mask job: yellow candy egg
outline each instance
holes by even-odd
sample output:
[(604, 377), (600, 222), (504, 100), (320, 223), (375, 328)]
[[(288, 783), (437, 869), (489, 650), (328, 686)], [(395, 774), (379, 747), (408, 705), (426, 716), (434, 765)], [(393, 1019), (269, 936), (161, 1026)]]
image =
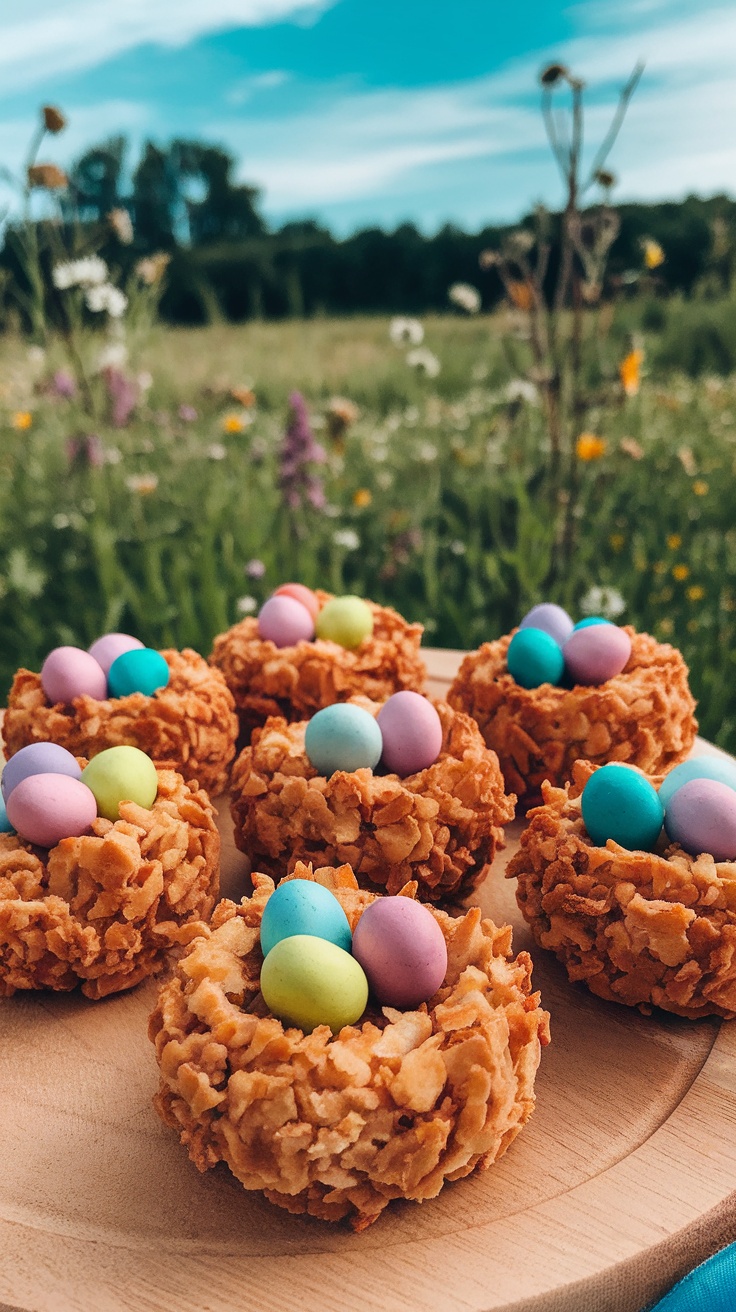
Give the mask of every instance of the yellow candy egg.
[(332, 641), (350, 650), (356, 649), (364, 640), (372, 635), (374, 625), (372, 608), (361, 598), (351, 595), (332, 597), (321, 609), (316, 619), (316, 636), (321, 639)]
[(344, 1026), (356, 1023), (365, 1011), (368, 998), (368, 982), (362, 967), (349, 953), (328, 940), (304, 934), (281, 939), (268, 953), (262, 966), (260, 984), (263, 997), (271, 1012), (283, 1022), (294, 1025), (309, 1033), (318, 1025), (327, 1025), (336, 1035)]

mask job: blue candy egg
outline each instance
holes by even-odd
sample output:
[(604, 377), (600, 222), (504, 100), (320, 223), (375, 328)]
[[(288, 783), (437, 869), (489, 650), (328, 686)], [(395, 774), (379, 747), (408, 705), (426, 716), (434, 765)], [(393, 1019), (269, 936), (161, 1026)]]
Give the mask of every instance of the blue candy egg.
[(0, 833), (11, 833), (15, 832), (13, 827), (8, 818), (4, 800), (1, 796), (0, 798)]
[(596, 625), (609, 624), (609, 621), (601, 617), (589, 617), (577, 622), (573, 627), (573, 631)]
[(689, 759), (671, 770), (665, 777), (659, 790), (659, 797), (662, 805), (666, 808), (675, 792), (685, 784), (697, 778), (714, 780), (736, 790), (736, 762), (724, 757), (705, 755)]
[(549, 634), (562, 647), (573, 629), (573, 621), (567, 612), (560, 605), (545, 602), (536, 605), (522, 618), (519, 628), (523, 629), (529, 627), (539, 629)]
[(264, 956), (281, 940), (296, 935), (308, 935), (329, 941), (347, 952), (351, 952), (352, 936), (347, 917), (339, 901), (326, 887), (308, 880), (295, 879), (282, 882), (268, 900), (262, 917), (260, 935), (261, 945)]
[(29, 744), (13, 755), (4, 767), (0, 786), (3, 798), (7, 801), (15, 787), (24, 779), (32, 775), (53, 773), (66, 775), (77, 780), (81, 778), (82, 771), (75, 758), (68, 750), (53, 742), (38, 742)]
[(109, 695), (114, 698), (123, 697), (138, 692), (151, 696), (168, 685), (170, 673), (166, 660), (158, 651), (148, 648), (141, 648), (122, 653), (111, 665), (108, 674), (108, 687)]
[(528, 689), (535, 688), (545, 683), (555, 685), (560, 682), (564, 669), (564, 659), (560, 645), (550, 634), (543, 630), (532, 627), (518, 629), (511, 640), (507, 654), (507, 668), (517, 684)]
[(589, 835), (597, 846), (603, 846), (609, 838), (629, 850), (652, 851), (661, 832), (664, 816), (664, 808), (657, 792), (645, 776), (635, 769), (621, 764), (610, 763), (597, 770), (585, 786), (582, 796), (582, 817)]
[(336, 771), (350, 772), (363, 768), (375, 769), (381, 757), (383, 746), (381, 731), (375, 719), (369, 712), (353, 704), (338, 703), (318, 711), (308, 723), (305, 735), (305, 750), (312, 765), (320, 774), (328, 777)]

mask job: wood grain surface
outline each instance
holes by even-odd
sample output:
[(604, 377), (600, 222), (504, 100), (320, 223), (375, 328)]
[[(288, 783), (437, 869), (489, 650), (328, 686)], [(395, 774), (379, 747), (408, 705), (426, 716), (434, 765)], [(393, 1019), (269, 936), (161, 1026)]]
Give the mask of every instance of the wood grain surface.
[[(514, 925), (514, 946), (533, 952), (536, 985), (552, 1015), (552, 1044), (542, 1055), (534, 1117), (502, 1160), (486, 1172), (446, 1187), (437, 1199), (422, 1205), (393, 1203), (376, 1225), (360, 1236), (309, 1218), (292, 1217), (242, 1189), (223, 1165), (201, 1177), (150, 1108), (158, 1074), (145, 1026), (158, 986), (153, 982), (97, 1004), (75, 995), (19, 995), (0, 1002), (0, 1312), (235, 1312), (236, 1308), (281, 1312), (417, 1312), (637, 1312), (694, 1264), (736, 1235), (736, 1027), (716, 1021), (691, 1022), (663, 1015), (649, 1018), (597, 999), (568, 983), (560, 966), (532, 945), (503, 871), (521, 832), (518, 823), (477, 899), (487, 915)], [(224, 894), (238, 897), (247, 889), (246, 862), (233, 846), (227, 805), (220, 804)], [(437, 693), (456, 671), (460, 652), (427, 652)]]

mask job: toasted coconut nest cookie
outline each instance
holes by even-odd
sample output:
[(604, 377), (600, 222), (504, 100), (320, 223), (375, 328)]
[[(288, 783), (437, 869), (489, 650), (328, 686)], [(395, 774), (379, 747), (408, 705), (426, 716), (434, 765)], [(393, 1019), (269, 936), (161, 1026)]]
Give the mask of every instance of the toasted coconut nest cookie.
[(235, 750), (238, 728), (233, 699), (220, 672), (214, 669), (195, 650), (162, 650), (170, 670), (169, 684), (151, 697), (139, 692), (120, 698), (99, 700), (84, 694), (68, 705), (49, 705), (38, 675), (22, 668), (15, 675), (3, 724), (3, 733), (8, 757), (31, 742), (52, 741), (87, 759), (107, 748), (122, 745), (136, 746), (157, 762), (173, 766), (187, 781), (194, 782), (214, 795), (224, 791)]
[[(233, 768), (231, 803), (236, 845), (251, 858), (252, 865), (277, 879), (301, 858), (319, 864), (350, 864), (360, 882), (394, 895), (411, 879), (417, 882), (419, 899), (433, 901), (464, 898), (485, 876), (503, 837), (502, 825), (513, 818), (515, 797), (506, 795), (497, 756), (486, 748), (475, 722), (441, 702), (434, 702), (444, 731), (442, 750), (435, 764), (403, 779), (395, 774), (380, 775), (366, 769), (321, 776), (308, 760), (303, 743), (308, 722), (292, 724), (276, 717), (254, 733), (251, 746), (243, 750)], [(363, 697), (349, 700), (376, 715), (380, 706)]]
[(81, 984), (81, 992), (93, 1000), (132, 987), (160, 965), (169, 949), (187, 945), (213, 910), (219, 891), (219, 837), (208, 795), (194, 789), (172, 770), (158, 770), (158, 796), (150, 810), (128, 801), (120, 804), (121, 818), (114, 823), (101, 817), (94, 821), (91, 835), (65, 839), (47, 852), (14, 834), (0, 834), (0, 996), (9, 996), (18, 990), (46, 988), (66, 992)]
[[(321, 638), (282, 648), (259, 637), (258, 618), (248, 617), (215, 639), (210, 662), (221, 670), (234, 697), (240, 721), (242, 741), (247, 743), (254, 728), (263, 725), (270, 716), (281, 716), (290, 722), (308, 718), (317, 710), (359, 694), (381, 702), (400, 689), (423, 691), (428, 672), (419, 651), (424, 626), (407, 622), (397, 611), (368, 601), (374, 617), (374, 632), (353, 651)], [(321, 605), (331, 599), (331, 594), (316, 590)]]
[(687, 667), (679, 650), (625, 626), (632, 643), (631, 657), (622, 673), (600, 685), (568, 688), (544, 684), (531, 690), (518, 685), (507, 669), (507, 652), (513, 633), (479, 648), (466, 656), (447, 696), (450, 705), (471, 715), (477, 721), (487, 745), (497, 751), (507, 788), (516, 792), (524, 809), (538, 801), (543, 780), (560, 786), (570, 778), (575, 760), (585, 758), (599, 765), (614, 761), (630, 763), (651, 774), (663, 774), (687, 757), (696, 737), (695, 702), (689, 689)]
[[(431, 908), (448, 944), (448, 970), (441, 989), (416, 1011), (368, 1010), (360, 1024), (343, 1028), (336, 1037), (323, 1025), (307, 1035), (269, 1015), (258, 989), (262, 959), (259, 935), (262, 913), (275, 884), (268, 877), (256, 874), (252, 899), (220, 902), (210, 924), (193, 943), (162, 990), (149, 1026), (162, 1077), (154, 1103), (163, 1120), (177, 1131), (201, 1172), (224, 1160), (241, 1183), (295, 1214), (307, 1213), (331, 1222), (347, 1219), (356, 1231), (368, 1227), (393, 1198), (421, 1200), (437, 1196), (444, 1183), (488, 1166), (505, 1151), (534, 1110), (533, 1086), (542, 1046), (549, 1041), (548, 1015), (531, 989), (531, 961), (525, 952), (512, 956), (510, 927), (498, 928), (474, 907), (459, 919)], [(360, 891), (350, 867), (318, 869), (299, 865), (294, 877), (315, 880), (330, 889), (341, 902), (353, 930), (374, 895)]]
[(543, 784), (544, 804), (531, 813), (519, 850), (508, 866), (508, 876), (517, 878), (517, 902), (539, 945), (554, 952), (573, 981), (583, 981), (598, 997), (636, 1007), (646, 1015), (654, 1006), (690, 1019), (714, 1014), (729, 1019), (736, 1017), (736, 862), (716, 863), (709, 854), (692, 857), (664, 837), (659, 852), (630, 851), (609, 840), (605, 847), (596, 847), (587, 833), (581, 815), (581, 792), (596, 767), (582, 760), (574, 765), (572, 782), (562, 789)]

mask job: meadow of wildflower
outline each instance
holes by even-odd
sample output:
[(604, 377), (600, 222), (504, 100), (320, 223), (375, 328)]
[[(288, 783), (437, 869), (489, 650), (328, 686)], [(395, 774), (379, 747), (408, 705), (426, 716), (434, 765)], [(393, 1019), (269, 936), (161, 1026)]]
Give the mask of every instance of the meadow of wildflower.
[(98, 334), (79, 337), (82, 369), (70, 369), (67, 345), (59, 338), (44, 350), (19, 337), (5, 339), (0, 357), (0, 678), (4, 694), (18, 665), (37, 668), (52, 645), (87, 644), (106, 629), (129, 630), (153, 645), (191, 645), (207, 654), (213, 636), (258, 604), (287, 577), (388, 602), (426, 626), (425, 643), (468, 648), (508, 630), (531, 604), (545, 597), (560, 601), (575, 613), (604, 613), (678, 643), (690, 664), (704, 734), (736, 750), (736, 534), (731, 487), (736, 456), (736, 377), (674, 373), (661, 348), (667, 331), (645, 333), (646, 306), (626, 310), (609, 341), (611, 382), (617, 398), (590, 410), (574, 448), (569, 541), (560, 557), (559, 527), (549, 512), (544, 485), (550, 444), (537, 386), (508, 357), (509, 326), (502, 315), (390, 321), (384, 318), (259, 323), (194, 330), (150, 328), (138, 340), (130, 333), (125, 366)]

